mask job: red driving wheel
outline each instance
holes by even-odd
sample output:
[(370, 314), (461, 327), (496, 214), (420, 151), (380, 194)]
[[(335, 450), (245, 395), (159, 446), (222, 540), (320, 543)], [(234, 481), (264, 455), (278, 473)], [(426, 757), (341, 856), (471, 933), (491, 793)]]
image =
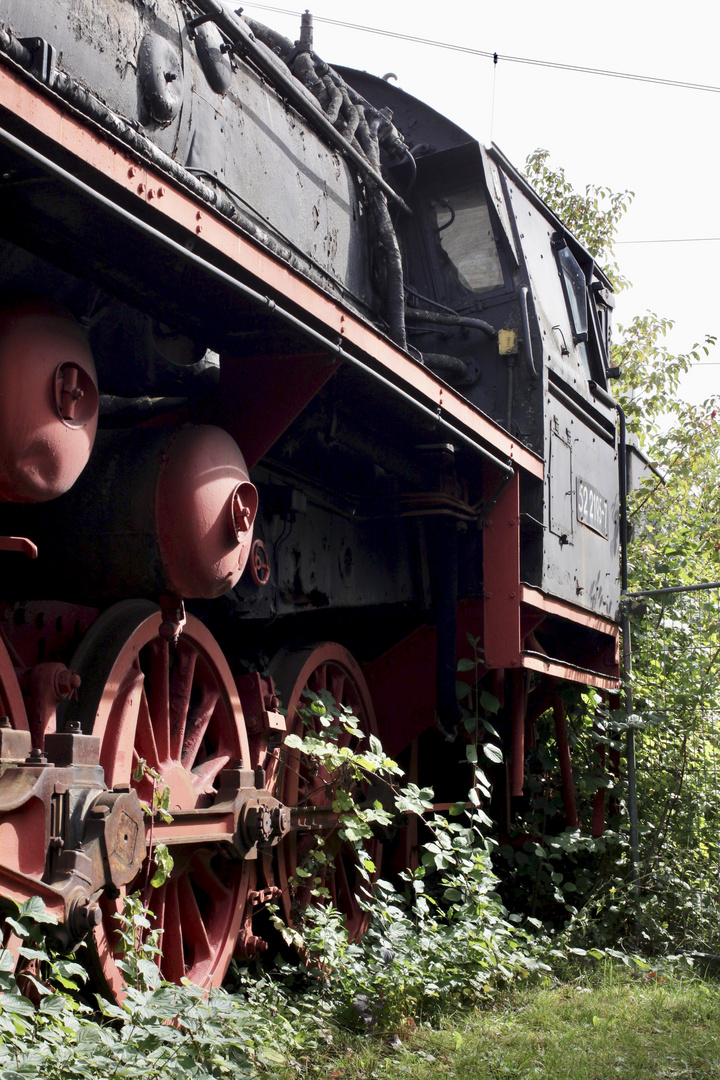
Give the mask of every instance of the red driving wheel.
[[(45, 832), (42, 817), (37, 815), (35, 806), (20, 813), (12, 812), (5, 817), (0, 817), (0, 847), (4, 866), (42, 877), (45, 860)], [(11, 658), (4, 644), (0, 638), (0, 715), (8, 718), (9, 726), (15, 730), (28, 730), (28, 722), (22, 694)], [(0, 919), (0, 945), (14, 956), (16, 965), (18, 960), (17, 950), (23, 941)]]
[[(144, 803), (152, 802), (153, 784), (147, 776), (137, 782), (132, 776), (140, 758), (159, 773), (169, 792), (170, 811), (201, 809), (213, 804), (221, 770), (249, 757), (247, 735), (233, 678), (217, 642), (199, 621), (190, 615), (176, 644), (169, 644), (159, 633), (162, 617), (156, 606), (140, 600), (115, 604), (96, 621), (82, 642), (70, 665), (83, 679), (77, 713), (85, 730), (101, 737), (101, 761), (108, 789), (135, 787)], [(248, 885), (248, 864), (230, 856), (222, 845), (188, 839), (187, 843), (172, 844), (174, 867), (167, 881), (155, 890), (148, 889), (147, 864), (127, 891), (141, 890), (153, 915), (153, 927), (161, 931), (163, 977), (178, 983), (183, 977), (205, 988), (221, 984), (232, 957), (244, 911)], [(104, 992), (122, 996), (124, 982), (116, 961), (118, 953), (117, 915), (122, 909), (122, 897), (112, 899), (102, 898), (103, 919), (95, 932), (93, 969)]]
[[(303, 734), (305, 725), (297, 710), (308, 699), (303, 699), (303, 691), (329, 691), (337, 704), (349, 707), (365, 733), (377, 735), (377, 727), (370, 694), (361, 670), (349, 652), (337, 643), (322, 643), (295, 651), (283, 650), (272, 659), (269, 670), (282, 704), (287, 710), (287, 732)], [(329, 891), (332, 904), (345, 915), (347, 928), (351, 939), (360, 936), (367, 928), (369, 917), (358, 903), (358, 897), (368, 893), (367, 880), (360, 874), (356, 849), (336, 832), (325, 833), (325, 852), (331, 860), (323, 875), (322, 883)], [(324, 807), (331, 801), (334, 778), (321, 769), (319, 773), (299, 750), (282, 747), (274, 773), (268, 773), (268, 785), (274, 787), (275, 796), (287, 806)], [(295, 882), (298, 867), (311, 860), (318, 838), (311, 832), (292, 833), (277, 848), (277, 875), (282, 894), (281, 903), (285, 919), (292, 925), (298, 909), (310, 902), (310, 892)], [(375, 866), (379, 868), (382, 851), (382, 842), (374, 838), (364, 845)], [(357, 746), (357, 740), (346, 734), (340, 736), (340, 744)]]

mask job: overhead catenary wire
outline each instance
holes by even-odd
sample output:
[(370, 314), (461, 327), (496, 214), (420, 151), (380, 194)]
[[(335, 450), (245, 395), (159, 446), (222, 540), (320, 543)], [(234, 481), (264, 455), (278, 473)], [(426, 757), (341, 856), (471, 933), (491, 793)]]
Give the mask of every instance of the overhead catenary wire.
[(615, 246), (620, 245), (663, 244), (676, 243), (693, 243), (716, 242), (720, 242), (720, 237), (680, 237), (676, 238), (627, 240), (616, 240), (613, 242)]
[[(514, 56), (491, 50), (484, 50), (465, 45), (425, 38), (411, 34), (358, 24), (313, 14), (313, 21), (351, 30), (390, 38), (492, 60), (495, 66), (500, 62), (518, 64), (657, 85), (720, 94), (720, 86), (619, 71), (527, 57)], [(251, 3), (250, 7), (299, 18), (302, 13), (298, 10), (260, 3)]]

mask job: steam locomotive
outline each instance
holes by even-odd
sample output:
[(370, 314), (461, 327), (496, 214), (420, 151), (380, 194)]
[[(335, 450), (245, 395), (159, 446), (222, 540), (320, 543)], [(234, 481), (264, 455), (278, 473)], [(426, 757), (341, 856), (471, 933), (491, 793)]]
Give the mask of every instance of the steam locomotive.
[[(327, 64), (315, 51), (309, 14), (293, 42), (216, 0), (0, 0), (0, 542), (4, 597), (0, 617), (0, 902), (42, 897), (67, 948), (88, 938), (101, 986), (122, 994), (114, 922), (125, 892), (148, 884), (153, 844), (166, 843), (175, 860), (172, 874), (148, 899), (164, 941), (163, 974), (208, 986), (221, 982), (233, 955), (255, 956), (267, 946), (260, 914), (271, 901), (293, 919), (295, 867), (315, 835), (323, 834), (334, 857), (328, 888), (354, 934), (363, 928), (352, 865), (317, 780), (284, 745), (306, 691), (329, 690), (404, 765), (411, 781), (435, 787), (438, 808), (466, 794), (469, 776), (458, 763), (459, 679), (488, 687), (497, 699), (505, 762), (493, 778), (499, 823), (523, 791), (526, 757), (539, 715), (554, 708), (567, 820), (576, 821), (565, 715), (558, 690), (569, 683), (617, 689), (622, 452), (608, 379), (612, 289), (600, 268), (495, 146), (486, 149), (458, 127), (387, 80)], [(418, 835), (408, 826), (388, 845), (396, 867), (412, 864)], [(163, 789), (172, 820), (151, 819), (144, 807)], [(479, 663), (458, 675), (469, 634), (480, 643)]]

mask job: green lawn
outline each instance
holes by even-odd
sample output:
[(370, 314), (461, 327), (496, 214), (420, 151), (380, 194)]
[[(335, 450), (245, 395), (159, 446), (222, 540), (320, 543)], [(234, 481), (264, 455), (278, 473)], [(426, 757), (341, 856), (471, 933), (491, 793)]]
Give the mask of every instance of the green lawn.
[(499, 1080), (536, 1077), (551, 1080), (607, 1080), (618, 1076), (624, 1080), (703, 1080), (720, 1076), (720, 983), (656, 976), (629, 977), (610, 972), (603, 977), (526, 989), (484, 1009), (447, 1019), (439, 1030), (423, 1027), (399, 1033), (374, 1033), (353, 1039), (341, 1049), (336, 1047), (331, 1055), (306, 1063), (305, 1077), (323, 1077), (327, 1080), (370, 1080), (375, 1077), (423, 1080), (442, 1076), (459, 1080)]

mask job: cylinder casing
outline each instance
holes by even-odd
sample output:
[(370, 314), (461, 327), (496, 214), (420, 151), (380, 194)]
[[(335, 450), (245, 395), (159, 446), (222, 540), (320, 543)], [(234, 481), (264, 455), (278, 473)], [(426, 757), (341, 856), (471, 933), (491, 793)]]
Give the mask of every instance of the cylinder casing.
[(73, 598), (99, 605), (126, 596), (155, 598), (165, 595), (211, 599), (228, 591), (238, 581), (250, 553), (258, 493), (249, 479), (243, 456), (233, 439), (219, 427), (190, 425), (179, 429), (99, 432), (94, 452), (84, 474), (72, 490), (48, 506), (26, 508), (20, 512), (20, 527), (38, 545), (39, 555), (25, 581), (17, 581), (23, 595), (59, 599)]
[(93, 446), (98, 421), (98, 389), (93, 357), (83, 331), (71, 316), (44, 303), (24, 302), (0, 310), (0, 502), (43, 502), (56, 498), (70, 489), (86, 465)]

